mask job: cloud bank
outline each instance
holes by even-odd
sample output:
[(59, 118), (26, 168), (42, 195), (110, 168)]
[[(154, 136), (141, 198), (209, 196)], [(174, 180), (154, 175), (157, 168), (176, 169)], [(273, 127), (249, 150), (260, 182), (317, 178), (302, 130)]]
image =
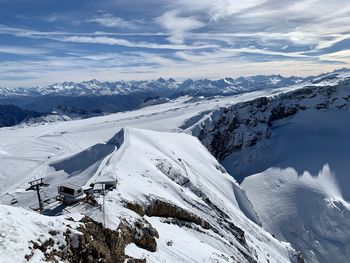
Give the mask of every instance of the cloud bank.
[[(55, 0), (45, 3), (39, 3), (35, 0), (25, 1), (3, 1), (0, 14), (3, 18), (0, 27), (0, 35), (3, 40), (0, 46), (0, 86), (24, 86), (41, 85), (55, 81), (74, 80), (83, 80), (95, 78), (103, 80), (128, 79), (147, 79), (160, 77), (195, 78), (206, 77), (215, 78), (231, 76), (277, 73), (288, 75), (302, 75), (315, 74), (341, 67), (348, 67), (350, 63), (350, 2), (343, 0), (326, 1), (318, 0), (249, 0), (245, 1), (231, 0), (208, 0), (196, 1), (192, 0), (106, 1), (77, 0), (69, 4), (62, 5), (60, 1)], [(41, 15), (31, 8), (34, 2)]]

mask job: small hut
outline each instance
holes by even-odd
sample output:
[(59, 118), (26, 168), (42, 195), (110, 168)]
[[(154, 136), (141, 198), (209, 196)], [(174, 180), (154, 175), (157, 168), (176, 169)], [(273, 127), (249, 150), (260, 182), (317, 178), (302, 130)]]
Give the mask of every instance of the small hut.
[(76, 202), (82, 200), (85, 196), (85, 194), (81, 186), (76, 185), (72, 184), (65, 184), (63, 185), (58, 187), (58, 192), (59, 196), (63, 199), (63, 201), (67, 203), (71, 203)]

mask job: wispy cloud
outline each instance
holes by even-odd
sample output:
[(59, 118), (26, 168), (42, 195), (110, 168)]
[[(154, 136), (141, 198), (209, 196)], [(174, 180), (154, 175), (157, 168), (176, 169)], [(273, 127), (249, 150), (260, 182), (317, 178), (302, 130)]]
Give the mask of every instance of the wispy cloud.
[[(11, 79), (10, 83), (16, 83), (15, 73), (20, 70), (22, 76), (33, 82), (51, 78), (90, 78), (94, 77), (103, 79), (116, 78), (145, 78), (161, 76), (188, 77), (205, 77), (267, 73), (308, 74), (350, 65), (349, 53), (350, 37), (350, 2), (346, 0), (325, 1), (321, 0), (200, 0), (150, 0), (108, 1), (78, 0), (66, 5), (41, 5), (48, 10), (41, 10), (40, 18), (31, 8), (22, 8), (29, 11), (16, 15), (22, 19), (12, 20), (6, 16), (6, 10), (2, 8), (0, 14), (4, 18), (0, 27), (0, 37), (5, 40), (0, 48), (0, 75), (4, 82), (6, 78)], [(72, 24), (72, 20), (80, 22)]]
[(61, 20), (67, 20), (67, 17), (62, 15), (56, 14), (58, 13), (55, 13), (51, 14), (47, 16), (43, 16), (39, 17), (41, 19), (50, 23), (54, 23)]
[(196, 45), (190, 46), (178, 44), (162, 44), (146, 42), (144, 41), (140, 42), (117, 38), (105, 36), (66, 36), (58, 38), (52, 37), (47, 37), (59, 41), (67, 42), (82, 43), (98, 44), (111, 45), (115, 45), (129, 47), (137, 48), (158, 49), (182, 50), (191, 49), (202, 49), (215, 47), (216, 46), (207, 44), (203, 45)]
[(106, 27), (119, 28), (126, 28), (131, 29), (136, 28), (136, 25), (132, 22), (125, 20), (119, 17), (113, 16), (112, 14), (106, 13), (101, 13), (103, 14), (96, 15), (92, 18), (87, 20), (87, 22), (92, 23), (97, 23), (101, 25)]
[(31, 48), (19, 46), (0, 46), (0, 53), (14, 54), (17, 55), (40, 55), (49, 53), (49, 50), (40, 48)]
[(332, 61), (345, 64), (350, 64), (350, 49), (346, 50), (344, 50), (331, 53), (322, 55), (320, 57), (321, 60), (326, 61)]
[[(160, 56), (148, 54), (126, 54), (123, 56), (112, 58), (91, 60), (80, 57), (61, 58), (51, 57), (36, 61), (28, 61), (0, 62), (0, 79), (3, 86), (33, 86), (39, 83), (43, 85), (65, 80), (80, 81), (95, 78), (104, 81), (114, 81), (120, 79), (128, 80), (137, 79), (154, 79), (160, 76), (165, 77), (172, 77), (180, 79), (189, 78), (217, 78), (231, 76), (233, 77), (255, 75), (257, 71), (261, 74), (272, 74), (277, 72), (284, 75), (309, 75), (331, 70), (335, 67), (341, 67), (344, 63), (332, 64), (315, 63), (308, 61), (296, 61), (287, 59), (275, 61), (267, 61), (252, 63), (241, 56), (236, 58), (237, 63), (232, 63), (226, 60), (217, 60), (214, 69), (212, 63), (194, 63), (190, 61), (181, 62)], [(21, 75), (21, 79), (17, 78)]]
[[(212, 44), (196, 44), (192, 45), (176, 44), (161, 44), (152, 42), (142, 41), (131, 41), (126, 39), (113, 37), (109, 36), (109, 34), (104, 32), (96, 32), (89, 34), (84, 34), (84, 33), (76, 35), (71, 33), (55, 31), (51, 32), (47, 32), (35, 31), (18, 28), (6, 27), (0, 27), (0, 32), (20, 37), (25, 37), (37, 39), (48, 39), (60, 42), (85, 43), (95, 44), (112, 45), (122, 46), (136, 48), (161, 49), (185, 50), (190, 49), (203, 49), (217, 47)], [(124, 34), (120, 34), (121, 36)]]
[(170, 36), (168, 39), (171, 43), (178, 44), (182, 44), (184, 41), (185, 35), (186, 33), (199, 28), (203, 27), (205, 24), (195, 17), (189, 16), (186, 17), (178, 15), (177, 11), (172, 11), (164, 13), (162, 16), (156, 18), (156, 21), (164, 28), (169, 32)]

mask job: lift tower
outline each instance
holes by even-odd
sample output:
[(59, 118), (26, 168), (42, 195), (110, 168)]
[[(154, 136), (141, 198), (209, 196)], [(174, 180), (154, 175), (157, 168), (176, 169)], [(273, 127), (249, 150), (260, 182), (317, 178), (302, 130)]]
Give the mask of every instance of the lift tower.
[(39, 205), (39, 211), (42, 212), (44, 207), (43, 206), (43, 202), (40, 195), (40, 188), (42, 187), (46, 187), (50, 185), (43, 182), (43, 180), (45, 178), (40, 178), (29, 182), (30, 187), (25, 190), (27, 191), (34, 190), (38, 193), (37, 194)]

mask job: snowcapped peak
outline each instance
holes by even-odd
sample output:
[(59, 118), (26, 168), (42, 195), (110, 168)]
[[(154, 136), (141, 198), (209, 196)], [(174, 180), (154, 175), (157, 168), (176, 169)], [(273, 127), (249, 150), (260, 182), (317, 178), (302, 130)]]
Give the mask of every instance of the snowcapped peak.
[(184, 85), (190, 85), (194, 83), (195, 81), (191, 79), (187, 79), (181, 84)]
[(96, 84), (97, 85), (102, 83), (96, 79), (92, 79), (88, 81), (84, 81), (80, 83), (84, 84), (82, 83), (89, 84)]
[(171, 78), (168, 79), (160, 78), (156, 80), (140, 80), (105, 82), (101, 82), (95, 79), (78, 83), (68, 81), (54, 84), (42, 87), (24, 88), (0, 88), (0, 97), (31, 96), (51, 95), (74, 96), (92, 96), (115, 95), (145, 94), (152, 93), (152, 96), (156, 95), (165, 96), (163, 95), (176, 97), (176, 94), (183, 93), (187, 95), (198, 96), (234, 95), (246, 92), (272, 88), (277, 88), (286, 87), (311, 80), (313, 84), (327, 80), (328, 82), (332, 79), (334, 83), (342, 79), (350, 77), (350, 69), (340, 69), (331, 73), (323, 74), (316, 77), (309, 77), (305, 78), (299, 77), (284, 77), (278, 74), (270, 75), (259, 75), (247, 77), (232, 78), (228, 77), (217, 80), (203, 79), (194, 80), (190, 79), (181, 82)]
[(227, 77), (223, 79), (225, 80), (224, 81), (229, 84), (230, 84), (234, 81), (231, 77)]
[(337, 69), (332, 72), (336, 73), (349, 73), (350, 72), (350, 68), (340, 68), (342, 69)]
[(70, 86), (76, 84), (74, 82), (70, 81), (66, 81), (62, 83), (56, 83), (52, 85), (55, 86), (62, 85), (65, 86)]

